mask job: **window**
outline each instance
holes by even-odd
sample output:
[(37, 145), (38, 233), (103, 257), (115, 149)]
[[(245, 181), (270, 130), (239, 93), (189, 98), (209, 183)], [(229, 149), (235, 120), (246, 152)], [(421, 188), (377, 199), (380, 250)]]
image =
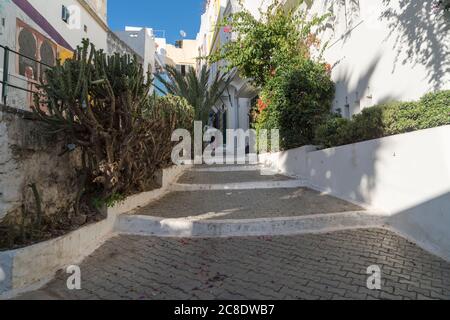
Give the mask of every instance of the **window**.
[(6, 20), (5, 18), (1, 18), (0, 33), (0, 35), (3, 35), (5, 31), (6, 25)]
[(186, 66), (185, 65), (181, 65), (181, 72), (184, 77), (186, 74)]
[(67, 7), (63, 5), (62, 8), (62, 20), (66, 23), (68, 23), (70, 18), (70, 13)]
[(345, 118), (350, 119), (351, 117), (350, 109), (350, 105), (348, 104), (346, 104), (344, 108), (344, 116)]
[[(22, 55), (17, 55), (17, 59), (18, 73), (21, 75), (33, 80), (38, 80), (44, 75), (44, 71), (48, 68), (44, 64), (52, 66), (55, 64), (56, 58), (56, 52), (57, 52), (55, 44), (38, 32), (26, 24), (19, 20), (17, 20), (17, 51)], [(42, 65), (33, 60), (42, 61)]]
[(37, 40), (33, 34), (30, 30), (23, 28), (19, 33), (18, 40), (19, 50), (20, 56), (18, 56), (19, 74), (28, 78), (35, 80), (37, 75), (37, 63), (31, 59), (25, 58), (28, 57), (36, 59), (37, 51)]
[[(52, 43), (48, 40), (44, 40), (41, 45), (40, 48), (40, 61), (45, 64), (50, 66), (54, 65), (56, 59), (54, 49)], [(41, 65), (41, 68), (40, 73), (43, 80), (45, 81), (45, 71), (50, 68), (44, 65)]]
[(87, 25), (84, 25), (84, 32), (87, 33), (88, 32), (88, 28)]

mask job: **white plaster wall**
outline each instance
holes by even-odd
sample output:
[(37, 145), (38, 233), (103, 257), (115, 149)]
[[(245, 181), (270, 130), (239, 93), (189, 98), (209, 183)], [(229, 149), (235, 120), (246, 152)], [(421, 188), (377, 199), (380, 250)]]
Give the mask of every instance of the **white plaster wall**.
[(390, 217), (392, 226), (397, 230), (423, 244), (430, 250), (450, 258), (450, 125), (440, 127), (413, 132), (320, 151), (312, 151), (314, 147), (305, 147), (260, 157), (260, 161), (281, 172), (306, 179), (313, 188), (375, 210), (380, 210)]
[(126, 31), (120, 31), (114, 32), (118, 37), (127, 44), (140, 55), (143, 57), (144, 63), (143, 61), (144, 72), (146, 73), (149, 71), (154, 74), (156, 64), (155, 60), (156, 52), (156, 43), (155, 38), (153, 34), (153, 30), (149, 28), (133, 27), (126, 27)]
[[(433, 13), (431, 0), (413, 0), (409, 1), (389, 0), (351, 1), (320, 0), (315, 2), (310, 12), (322, 14), (332, 10), (335, 16), (329, 21), (334, 24), (334, 30), (330, 29), (321, 36), (322, 42), (330, 41), (324, 57), (327, 62), (335, 66), (332, 73), (332, 78), (336, 83), (337, 88), (334, 109), (340, 108), (344, 116), (350, 116), (369, 106), (393, 100), (403, 101), (414, 100), (431, 91), (450, 89), (450, 13), (445, 15)], [(344, 109), (346, 104), (350, 105), (349, 115)]]
[(271, 4), (273, 0), (244, 0), (243, 3), (245, 9), (247, 10), (258, 19), (260, 17), (260, 13), (261, 9), (264, 12), (267, 8)]
[[(64, 38), (73, 48), (80, 44), (83, 38), (88, 38), (99, 49), (107, 50), (107, 31), (101, 27), (97, 21), (81, 6), (77, 0), (54, 0), (50, 1), (38, 0), (28, 0), (49, 22)], [(67, 7), (75, 5), (80, 8), (81, 18), (80, 28), (71, 29), (68, 24), (61, 19), (62, 9), (63, 4)], [(84, 25), (86, 25), (88, 29), (87, 34), (84, 30)]]
[[(2, 3), (0, 14), (0, 19), (5, 18), (5, 27), (0, 34), (0, 43), (3, 45), (15, 50), (17, 49), (16, 42), (16, 19), (20, 19), (45, 36), (49, 37), (49, 35), (30, 19), (24, 12), (11, 2), (7, 3)], [(31, 98), (29, 94), (21, 90), (10, 87), (8, 87), (8, 97), (7, 104), (15, 108), (29, 110), (29, 105)], [(10, 53), (9, 62), (9, 80), (12, 84), (22, 88), (26, 88), (27, 82), (25, 77), (18, 75), (18, 71), (16, 67), (17, 61), (17, 55)], [(0, 48), (0, 76), (3, 77), (3, 68), (4, 50)]]

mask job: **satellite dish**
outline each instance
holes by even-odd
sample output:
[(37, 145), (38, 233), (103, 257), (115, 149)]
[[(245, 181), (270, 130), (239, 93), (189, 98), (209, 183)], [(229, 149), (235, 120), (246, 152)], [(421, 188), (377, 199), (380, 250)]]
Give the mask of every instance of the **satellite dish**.
[(186, 38), (187, 34), (184, 30), (182, 30), (180, 31), (180, 35), (182, 38)]

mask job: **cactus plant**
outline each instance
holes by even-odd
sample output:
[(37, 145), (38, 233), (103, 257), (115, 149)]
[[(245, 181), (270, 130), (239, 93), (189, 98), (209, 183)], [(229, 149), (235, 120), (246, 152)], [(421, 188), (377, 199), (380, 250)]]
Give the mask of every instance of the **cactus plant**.
[(142, 65), (134, 58), (127, 55), (114, 54), (108, 57), (102, 50), (98, 50), (85, 39), (75, 52), (74, 58), (62, 64), (58, 62), (54, 68), (48, 70), (46, 74), (46, 82), (40, 86), (40, 93), (35, 96), (35, 106), (32, 110), (43, 123), (48, 133), (63, 133), (71, 144), (81, 148), (86, 158), (87, 183), (99, 190), (103, 199), (116, 193), (125, 195), (149, 189), (154, 185), (154, 175), (157, 170), (169, 163), (172, 146), (170, 139), (171, 133), (179, 125), (182, 116), (185, 124), (186, 117), (190, 119), (189, 110), (182, 110), (187, 113), (182, 115), (176, 106), (180, 101), (165, 105), (164, 113), (157, 108), (163, 108), (164, 101), (148, 96), (151, 85), (151, 75), (145, 76)]

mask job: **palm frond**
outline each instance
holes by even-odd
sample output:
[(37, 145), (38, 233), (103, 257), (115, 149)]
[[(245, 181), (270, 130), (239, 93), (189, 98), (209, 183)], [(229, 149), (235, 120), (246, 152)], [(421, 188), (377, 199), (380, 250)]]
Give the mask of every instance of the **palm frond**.
[(156, 75), (156, 78), (167, 88), (167, 93), (185, 98), (194, 109), (195, 120), (207, 122), (210, 111), (220, 99), (223, 93), (229, 85), (231, 81), (227, 73), (217, 72), (210, 81), (211, 75), (211, 69), (204, 65), (201, 70), (197, 73), (195, 69), (191, 68), (188, 71), (186, 75), (184, 75), (173, 66), (167, 66), (166, 69), (169, 80), (160, 75)]

